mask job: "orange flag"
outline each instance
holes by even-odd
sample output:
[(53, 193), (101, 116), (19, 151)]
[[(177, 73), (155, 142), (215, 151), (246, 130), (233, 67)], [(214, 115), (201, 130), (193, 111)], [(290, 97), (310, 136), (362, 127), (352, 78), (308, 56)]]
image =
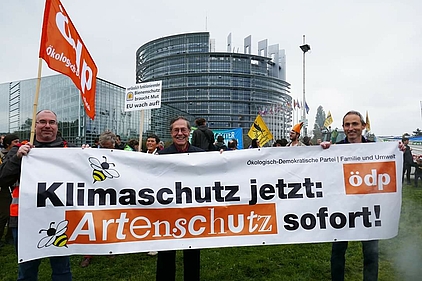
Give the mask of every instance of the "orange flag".
[(63, 6), (59, 0), (46, 0), (39, 56), (47, 63), (50, 68), (63, 74), (71, 78), (75, 85), (81, 92), (82, 99), (87, 115), (93, 120), (95, 116), (95, 96), (97, 68), (93, 60)]

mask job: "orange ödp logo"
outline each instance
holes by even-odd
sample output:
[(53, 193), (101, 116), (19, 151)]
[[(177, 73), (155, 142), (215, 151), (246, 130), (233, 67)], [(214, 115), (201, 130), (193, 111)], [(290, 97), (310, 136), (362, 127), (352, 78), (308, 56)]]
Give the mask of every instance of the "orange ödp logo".
[(396, 168), (394, 160), (389, 162), (360, 163), (348, 164), (344, 164), (343, 167), (346, 194), (359, 194), (382, 193), (396, 192), (397, 189), (396, 184)]

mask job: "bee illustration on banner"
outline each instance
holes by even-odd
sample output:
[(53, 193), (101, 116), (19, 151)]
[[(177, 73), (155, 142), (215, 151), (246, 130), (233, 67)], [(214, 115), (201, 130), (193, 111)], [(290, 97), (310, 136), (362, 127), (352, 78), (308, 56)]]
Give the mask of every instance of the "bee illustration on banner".
[(39, 230), (39, 234), (43, 233), (41, 232), (46, 232), (46, 236), (45, 236), (39, 241), (37, 246), (39, 249), (53, 245), (57, 247), (65, 247), (67, 248), (68, 237), (65, 232), (66, 232), (67, 228), (68, 222), (67, 220), (63, 220), (56, 225), (56, 227), (52, 227), (55, 223), (54, 221), (50, 223), (50, 225), (48, 229), (43, 229)]
[(107, 162), (107, 158), (103, 155), (104, 161), (105, 162), (102, 162), (98, 159), (94, 157), (89, 157), (89, 159), (90, 165), (93, 170), (92, 177), (94, 181), (93, 183), (106, 180), (107, 178), (111, 179), (120, 177), (120, 174), (114, 169), (110, 168), (110, 165), (115, 166), (115, 164), (113, 163)]

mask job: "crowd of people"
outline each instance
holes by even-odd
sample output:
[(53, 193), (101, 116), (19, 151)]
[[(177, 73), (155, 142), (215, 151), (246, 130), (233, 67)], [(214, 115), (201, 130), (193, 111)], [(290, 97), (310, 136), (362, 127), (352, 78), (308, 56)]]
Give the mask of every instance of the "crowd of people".
[[(6, 242), (14, 244), (16, 252), (18, 248), (18, 223), (19, 181), (22, 158), (27, 155), (34, 147), (55, 148), (75, 147), (58, 135), (57, 115), (52, 110), (42, 110), (36, 114), (35, 139), (33, 143), (21, 143), (18, 136), (11, 134), (5, 136), (2, 140), (0, 175), (0, 206), (1, 210), (0, 219), (0, 240), (6, 228)], [(238, 149), (238, 143), (236, 139), (229, 139), (226, 146), (223, 136), (217, 136), (216, 141), (212, 131), (207, 127), (205, 118), (199, 118), (195, 121), (197, 128), (193, 133), (191, 143), (189, 141), (191, 130), (190, 122), (184, 117), (179, 116), (171, 120), (169, 128), (172, 140), (171, 144), (164, 148), (164, 144), (155, 133), (146, 137), (146, 148), (141, 152), (158, 155), (201, 152), (210, 151), (229, 151)], [(366, 124), (362, 115), (356, 111), (348, 111), (343, 118), (343, 127), (346, 137), (337, 144), (369, 143), (362, 134)], [(363, 270), (364, 280), (378, 280), (378, 240), (362, 241), (363, 259)], [(90, 147), (106, 149), (117, 149), (134, 152), (139, 151), (139, 141), (132, 139), (124, 143), (119, 136), (109, 131), (104, 131)], [(176, 274), (176, 250), (158, 252), (156, 272), (156, 280), (175, 280)], [(332, 242), (331, 271), (332, 280), (344, 280), (345, 264), (345, 255), (348, 245), (348, 241)], [(184, 257), (184, 280), (200, 280), (200, 249), (188, 249), (183, 251)], [(53, 280), (73, 280), (68, 256), (50, 257)], [(310, 145), (309, 139), (300, 138), (300, 134), (303, 123), (295, 124), (289, 134), (289, 141), (285, 139), (275, 140), (273, 146), (278, 147), (290, 147)], [(29, 280), (37, 276), (41, 258), (30, 261), (19, 263), (18, 280)], [(409, 151), (405, 138), (399, 144), (399, 149), (405, 152), (405, 163), (403, 171), (403, 179), (406, 172), (406, 178), (409, 183), (408, 171), (409, 165), (414, 166), (414, 163), (406, 163)], [(93, 256), (84, 256), (81, 266), (86, 268), (90, 263)], [(253, 139), (250, 148), (260, 148), (259, 139)], [(323, 149), (328, 149), (332, 143), (323, 141), (320, 145)], [(422, 159), (417, 164), (421, 170)], [(154, 256), (157, 252), (150, 252)], [(84, 148), (90, 146), (84, 144)]]

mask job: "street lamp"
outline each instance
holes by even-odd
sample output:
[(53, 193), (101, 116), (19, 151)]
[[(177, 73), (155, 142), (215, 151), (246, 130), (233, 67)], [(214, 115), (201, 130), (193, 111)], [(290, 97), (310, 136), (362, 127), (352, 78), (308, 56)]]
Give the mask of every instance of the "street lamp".
[(300, 46), (300, 48), (303, 52), (303, 100), (302, 111), (303, 109), (302, 116), (302, 121), (304, 125), (303, 126), (304, 136), (307, 136), (307, 131), (306, 112), (306, 107), (305, 88), (305, 53), (311, 49), (310, 45), (305, 43), (305, 35), (303, 35), (303, 45)]

